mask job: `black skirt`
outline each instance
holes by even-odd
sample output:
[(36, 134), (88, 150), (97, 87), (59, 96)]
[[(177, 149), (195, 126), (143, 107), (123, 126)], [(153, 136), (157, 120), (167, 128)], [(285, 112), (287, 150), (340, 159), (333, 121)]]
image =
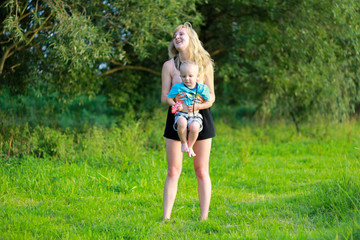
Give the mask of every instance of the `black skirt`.
[[(200, 132), (197, 140), (202, 140), (215, 137), (215, 130), (213, 120), (211, 113), (210, 108), (202, 110), (198, 111), (203, 117), (203, 130)], [(174, 114), (171, 113), (171, 107), (169, 107), (167, 117), (166, 125), (163, 137), (168, 138), (174, 140), (180, 140), (178, 136), (178, 132), (173, 129), (174, 121), (175, 119)]]

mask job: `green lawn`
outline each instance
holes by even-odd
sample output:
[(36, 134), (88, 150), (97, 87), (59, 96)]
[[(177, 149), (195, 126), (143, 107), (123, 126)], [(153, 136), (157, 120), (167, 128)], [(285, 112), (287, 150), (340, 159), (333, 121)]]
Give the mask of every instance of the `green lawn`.
[[(183, 171), (180, 179), (178, 193), (170, 222), (162, 222), (162, 198), (166, 169), (165, 144), (162, 134), (162, 123), (131, 123), (124, 127), (107, 129), (93, 128), (82, 134), (62, 133), (49, 129), (29, 130), (26, 134), (31, 150), (27, 150), (27, 154), (21, 154), (20, 143), (13, 143), (13, 148), (17, 147), (19, 153), (9, 158), (4, 150), (0, 161), (0, 239), (289, 239), (360, 239), (360, 175), (360, 122), (314, 126), (309, 124), (303, 127), (303, 133), (301, 137), (294, 132), (294, 127), (281, 122), (261, 127), (255, 124), (238, 125), (231, 127), (218, 121), (216, 125), (217, 135), (214, 139), (210, 164), (210, 170), (213, 191), (208, 222), (199, 222), (200, 212), (197, 193), (197, 184), (191, 158), (184, 157)], [(8, 142), (2, 141), (2, 149), (6, 149)]]

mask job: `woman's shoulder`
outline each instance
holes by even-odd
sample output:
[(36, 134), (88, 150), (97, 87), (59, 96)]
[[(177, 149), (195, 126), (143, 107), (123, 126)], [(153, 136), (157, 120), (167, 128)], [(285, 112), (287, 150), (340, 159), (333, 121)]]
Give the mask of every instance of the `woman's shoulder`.
[(163, 67), (171, 67), (174, 63), (174, 59), (172, 58), (168, 60), (163, 63)]
[(173, 59), (174, 58), (170, 59), (164, 62), (163, 67), (163, 72), (165, 71), (171, 74), (172, 75), (173, 75), (173, 71), (174, 67), (173, 68), (174, 64), (174, 60)]

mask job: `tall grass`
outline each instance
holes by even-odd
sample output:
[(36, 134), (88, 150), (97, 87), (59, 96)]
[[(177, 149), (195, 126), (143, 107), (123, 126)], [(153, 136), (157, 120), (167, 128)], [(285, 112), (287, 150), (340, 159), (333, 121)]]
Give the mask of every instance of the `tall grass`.
[(255, 123), (229, 125), (216, 118), (217, 135), (213, 140), (210, 169), (213, 191), (208, 222), (199, 222), (200, 212), (197, 193), (197, 186), (192, 160), (184, 156), (182, 173), (171, 221), (162, 222), (162, 198), (166, 169), (165, 141), (162, 136), (165, 114), (159, 110), (152, 118), (124, 122), (120, 125), (108, 128), (92, 127), (82, 132), (54, 130), (48, 127), (22, 127), (1, 138), (0, 179), (0, 238), (5, 239), (239, 239), (360, 239), (360, 214), (359, 210), (360, 192), (359, 166), (360, 162), (360, 123), (355, 121), (341, 124), (303, 125), (303, 136), (298, 136), (292, 127), (282, 121), (260, 127)]

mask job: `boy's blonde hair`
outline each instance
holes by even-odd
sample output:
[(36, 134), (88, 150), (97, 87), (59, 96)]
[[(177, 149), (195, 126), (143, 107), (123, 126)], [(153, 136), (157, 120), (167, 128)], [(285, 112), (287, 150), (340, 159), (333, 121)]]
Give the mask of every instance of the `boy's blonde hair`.
[(199, 72), (199, 67), (197, 63), (193, 61), (187, 60), (183, 62), (182, 61), (179, 68), (181, 68), (178, 70), (182, 71), (180, 70), (185, 66), (189, 65), (191, 66), (195, 66), (197, 68), (198, 74)]
[[(211, 70), (213, 70), (214, 65), (213, 61), (210, 56), (210, 55), (204, 48), (196, 32), (192, 27), (192, 26), (189, 22), (185, 22), (183, 25), (179, 25), (174, 31), (174, 34), (182, 28), (185, 28), (188, 34), (190, 39), (189, 44), (189, 51), (190, 57), (189, 59), (197, 64), (199, 69), (200, 78), (204, 78), (206, 74), (207, 73)], [(169, 57), (172, 58), (179, 55), (177, 54), (179, 53), (176, 49), (172, 40), (168, 48), (169, 52)], [(179, 58), (177, 58), (175, 63), (178, 68), (180, 64)]]

